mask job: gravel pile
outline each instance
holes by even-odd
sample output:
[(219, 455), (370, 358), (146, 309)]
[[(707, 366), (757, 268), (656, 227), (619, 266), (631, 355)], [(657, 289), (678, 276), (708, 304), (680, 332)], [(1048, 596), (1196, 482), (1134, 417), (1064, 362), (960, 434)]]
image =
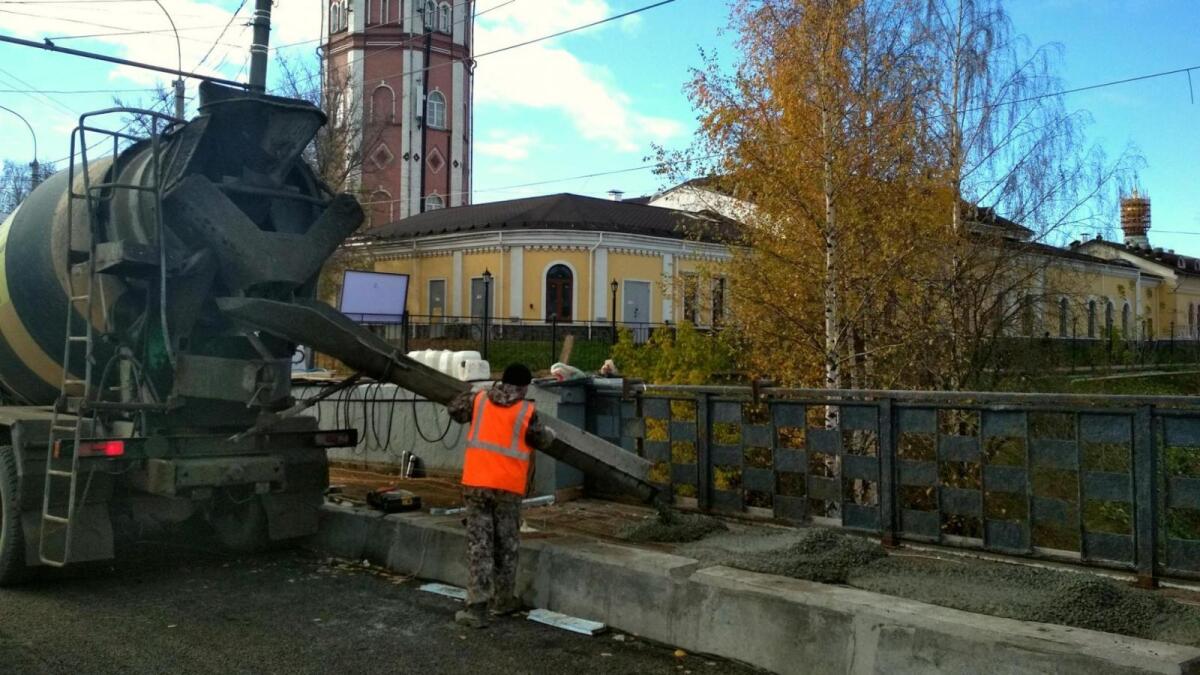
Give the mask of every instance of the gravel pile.
[(973, 612), (1030, 621), (1048, 623), (1200, 646), (1200, 609), (1179, 604), (1152, 592), (1136, 589), (1121, 581), (1087, 574), (974, 560), (933, 560), (902, 556), (892, 556), (855, 570), (848, 575), (849, 586)]
[(751, 571), (774, 574), (818, 582), (845, 584), (851, 571), (886, 556), (880, 544), (865, 539), (824, 529), (812, 529), (798, 542), (780, 550), (760, 553), (751, 553), (731, 557), (725, 564)]
[(712, 533), (729, 529), (723, 522), (715, 518), (699, 514), (684, 514), (672, 509), (661, 509), (657, 517), (633, 524), (622, 531), (618, 536), (629, 541), (636, 542), (680, 543), (697, 541)]

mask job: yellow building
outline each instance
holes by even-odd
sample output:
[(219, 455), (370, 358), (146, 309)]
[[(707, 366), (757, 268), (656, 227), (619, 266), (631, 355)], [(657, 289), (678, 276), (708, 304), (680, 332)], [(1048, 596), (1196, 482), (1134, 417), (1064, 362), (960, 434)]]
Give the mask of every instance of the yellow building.
[[(692, 181), (650, 197), (622, 200), (558, 194), (429, 211), (371, 231), (370, 247), (376, 271), (410, 275), (408, 312), (415, 323), (465, 322), (483, 316), (485, 287), (491, 296), (487, 314), (495, 323), (608, 325), (615, 319), (620, 324), (651, 325), (689, 321), (703, 329), (721, 323), (728, 287), (718, 270), (733, 255), (725, 242), (735, 240), (737, 221), (755, 208), (716, 191), (704, 181)], [(973, 230), (1011, 241), (1032, 271), (1025, 287), (1010, 290), (1014, 319), (1007, 334), (1083, 340), (1126, 339), (1155, 340), (1200, 338), (1200, 259), (1148, 247), (1149, 201), (1136, 195), (1122, 201), (1123, 244), (1096, 239), (1059, 248), (1034, 241), (1032, 231), (987, 209), (972, 209), (969, 218)]]
[[(686, 318), (703, 327), (719, 321), (724, 307), (724, 279), (705, 279), (710, 288), (701, 289), (699, 269), (730, 259), (730, 249), (722, 243), (737, 231), (733, 222), (711, 211), (693, 212), (569, 194), (557, 194), (425, 212), (371, 231), (370, 250), (376, 271), (410, 275), (408, 312), (415, 322), (463, 321), (483, 316), (486, 287), (489, 297), (488, 315), (497, 323), (612, 323), (614, 305), (618, 322), (632, 324), (678, 323)], [(683, 293), (671, 292), (676, 287), (690, 289)]]

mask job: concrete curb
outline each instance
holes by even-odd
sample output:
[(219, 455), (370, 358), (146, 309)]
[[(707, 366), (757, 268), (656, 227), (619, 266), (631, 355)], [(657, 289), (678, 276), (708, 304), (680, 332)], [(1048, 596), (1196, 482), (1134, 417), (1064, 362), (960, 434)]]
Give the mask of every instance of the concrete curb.
[[(1085, 675), (1149, 673), (1200, 673), (1200, 649), (1086, 630), (985, 616), (855, 589), (701, 564), (696, 559), (570, 536), (523, 540), (518, 589), (527, 604), (610, 624), (616, 629), (689, 650), (741, 661), (779, 673), (1079, 673)], [(465, 533), (457, 517), (382, 513), (341, 506), (325, 506), (320, 530), (310, 545), (330, 555), (373, 562), (399, 572), (465, 586)]]

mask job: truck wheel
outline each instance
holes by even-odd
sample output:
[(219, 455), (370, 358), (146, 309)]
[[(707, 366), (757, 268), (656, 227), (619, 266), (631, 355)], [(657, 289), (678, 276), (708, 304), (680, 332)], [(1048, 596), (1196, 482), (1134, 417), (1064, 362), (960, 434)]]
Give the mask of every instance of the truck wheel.
[(0, 446), (0, 586), (6, 586), (18, 583), (28, 577), (29, 571), (25, 563), (25, 543), (20, 514), (19, 480), (14, 452), (10, 446)]
[(268, 530), (268, 520), (260, 499), (256, 496), (252, 496), (241, 502), (235, 502), (227, 493), (217, 497), (219, 503), (215, 504), (209, 516), (209, 521), (213, 528), (220, 543), (227, 548), (237, 552), (246, 553), (262, 552), (271, 545)]

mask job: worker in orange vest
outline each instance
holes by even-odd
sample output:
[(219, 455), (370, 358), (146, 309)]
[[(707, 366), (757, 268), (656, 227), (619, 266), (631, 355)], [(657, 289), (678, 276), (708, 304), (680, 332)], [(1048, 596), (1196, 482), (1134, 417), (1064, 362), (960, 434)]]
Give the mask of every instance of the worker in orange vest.
[(464, 626), (482, 628), (488, 625), (488, 614), (505, 615), (518, 611), (522, 606), (514, 594), (517, 567), (520, 521), (520, 503), (529, 491), (534, 465), (533, 449), (546, 449), (554, 441), (554, 433), (539, 422), (533, 402), (526, 399), (527, 389), (533, 378), (529, 368), (521, 364), (513, 364), (506, 368), (500, 381), (487, 390), (461, 393), (448, 406), (451, 417), (461, 423), (470, 423), (466, 444), (462, 482), (467, 515), (468, 590), (465, 608), (456, 614), (456, 621)]

